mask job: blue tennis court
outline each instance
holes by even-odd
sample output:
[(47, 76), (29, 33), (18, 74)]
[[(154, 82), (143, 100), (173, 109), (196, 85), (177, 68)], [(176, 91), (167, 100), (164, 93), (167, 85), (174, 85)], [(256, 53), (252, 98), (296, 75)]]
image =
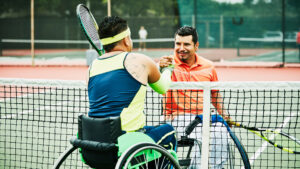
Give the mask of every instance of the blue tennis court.
[[(247, 61), (252, 62), (250, 61), (259, 62), (282, 62), (282, 51), (278, 50), (277, 51), (269, 52), (261, 54), (254, 56), (242, 56), (238, 58), (231, 59), (230, 61)], [(300, 59), (299, 54), (297, 50), (287, 50), (285, 53), (285, 62), (290, 63), (299, 63), (300, 61)]]

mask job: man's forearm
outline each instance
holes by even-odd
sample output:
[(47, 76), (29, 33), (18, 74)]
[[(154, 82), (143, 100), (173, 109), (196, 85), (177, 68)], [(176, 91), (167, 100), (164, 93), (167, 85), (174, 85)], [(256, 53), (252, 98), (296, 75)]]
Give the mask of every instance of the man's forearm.
[(212, 97), (211, 101), (214, 106), (216, 109), (219, 115), (223, 116), (224, 119), (228, 119), (229, 118), (229, 114), (226, 111), (223, 103), (223, 99), (220, 93), (218, 92), (212, 92)]

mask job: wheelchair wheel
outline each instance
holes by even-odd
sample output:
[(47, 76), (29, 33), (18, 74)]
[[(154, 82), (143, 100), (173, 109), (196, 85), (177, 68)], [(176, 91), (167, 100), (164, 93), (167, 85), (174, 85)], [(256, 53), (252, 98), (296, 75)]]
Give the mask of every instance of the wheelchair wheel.
[(77, 149), (77, 147), (71, 146), (69, 148), (65, 150), (65, 151), (57, 160), (52, 168), (53, 169), (59, 169), (62, 164), (66, 159), (69, 155), (71, 155), (72, 152)]
[(131, 146), (127, 151), (125, 151), (119, 159), (117, 163), (115, 168), (117, 169), (146, 168), (157, 168), (155, 169), (164, 168), (171, 168), (180, 169), (179, 163), (177, 161), (167, 150), (160, 146), (152, 143), (142, 143)]

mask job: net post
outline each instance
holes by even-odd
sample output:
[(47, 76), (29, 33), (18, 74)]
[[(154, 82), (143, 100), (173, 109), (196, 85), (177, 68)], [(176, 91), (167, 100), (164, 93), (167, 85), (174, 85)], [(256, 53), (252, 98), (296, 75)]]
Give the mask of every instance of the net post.
[(2, 56), (2, 39), (0, 39), (0, 56)]
[(240, 56), (240, 38), (238, 38), (237, 47), (237, 56)]
[(224, 20), (223, 15), (220, 15), (220, 48), (222, 49), (223, 48), (224, 38)]
[(32, 62), (32, 66), (35, 66), (34, 57), (34, 0), (31, 0), (31, 52)]
[(111, 16), (111, 0), (108, 0), (107, 3), (107, 16)]
[(282, 62), (280, 66), (280, 67), (284, 67), (285, 61), (285, 0), (282, 0), (282, 36), (283, 34), (282, 41)]
[(210, 144), (209, 146), (210, 136), (210, 108), (211, 102), (210, 104), (211, 96), (211, 91), (210, 82), (204, 82), (203, 93), (203, 121), (202, 132), (202, 136), (201, 161), (201, 168), (205, 169), (210, 167), (208, 165), (209, 159), (209, 150)]

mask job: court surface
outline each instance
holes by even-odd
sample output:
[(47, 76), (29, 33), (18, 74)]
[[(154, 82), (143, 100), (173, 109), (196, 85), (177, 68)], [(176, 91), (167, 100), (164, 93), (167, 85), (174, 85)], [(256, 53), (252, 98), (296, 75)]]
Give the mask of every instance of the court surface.
[[(4, 105), (16, 106), (11, 110), (7, 110), (3, 113), (1, 108), (1, 119), (7, 119), (5, 123), (10, 125), (1, 125), (1, 131), (11, 130), (13, 134), (4, 141), (9, 142), (4, 146), (11, 148), (5, 152), (8, 155), (0, 157), (0, 159), (14, 159), (17, 166), (26, 166), (30, 168), (38, 168), (49, 167), (48, 163), (52, 163), (56, 156), (57, 149), (62, 152), (68, 143), (68, 139), (77, 132), (72, 128), (76, 127), (76, 118), (79, 113), (88, 111), (84, 101), (87, 97), (76, 94), (76, 100), (72, 101), (75, 91), (70, 90), (60, 94), (67, 95), (61, 98), (59, 93), (52, 93), (51, 89), (41, 89), (37, 91), (42, 97), (43, 93), (48, 99), (42, 101), (34, 95), (28, 94), (13, 96), (5, 96), (8, 98), (0, 100), (1, 107)], [(70, 59), (68, 54), (63, 57), (54, 57), (49, 59), (49, 52), (45, 58), (40, 56), (46, 56), (42, 54), (36, 59), (37, 66), (31, 66), (31, 60), (29, 56), (10, 58), (8, 60), (4, 57), (0, 58), (0, 78), (50, 79), (73, 80), (85, 80), (88, 67), (86, 64), (86, 58), (83, 57), (86, 51), (77, 51), (82, 54), (77, 55)], [(275, 58), (280, 58), (280, 53), (270, 53), (275, 62), (259, 63), (251, 64), (253, 57), (244, 57), (234, 59), (244, 59), (247, 61), (239, 62), (232, 62), (230, 54), (225, 61), (215, 63), (220, 81), (300, 81), (300, 68), (297, 64), (295, 65), (279, 68)], [(296, 159), (297, 156), (289, 156), (280, 150), (270, 146), (253, 133), (248, 132), (243, 129), (235, 129), (237, 133), (241, 133), (240, 137), (245, 146), (251, 147), (248, 154), (250, 162), (253, 166), (275, 166), (285, 166), (292, 160), (296, 161), (295, 166), (300, 166), (299, 160)], [(149, 98), (150, 104), (147, 111), (153, 113), (153, 110), (159, 114), (161, 108), (158, 97), (156, 98)], [(171, 54), (173, 50), (153, 50), (151, 56), (157, 62), (157, 56)], [(217, 49), (213, 55), (213, 50), (201, 50), (199, 54), (209, 57), (214, 57), (218, 60), (216, 53), (221, 55), (222, 51)], [(278, 118), (279, 125), (287, 125), (294, 122), (298, 119), (283, 116)], [(262, 54), (254, 59), (255, 61), (262, 57), (261, 61), (268, 60), (266, 54)], [(60, 134), (64, 135), (64, 141), (52, 142), (51, 139), (61, 139)], [(18, 142), (18, 136), (28, 135), (22, 142)], [(43, 154), (38, 150), (44, 146), (50, 144), (50, 148), (46, 146)], [(29, 107), (16, 104), (21, 100), (25, 102)], [(63, 113), (70, 112), (74, 112), (68, 117), (63, 117)], [(281, 114), (291, 114), (288, 110), (282, 109)], [(244, 115), (248, 112), (236, 112), (236, 116)], [(22, 126), (30, 125), (24, 133)], [(25, 161), (33, 161), (32, 165), (27, 165)], [(250, 121), (257, 120), (257, 117), (250, 117)], [(45, 164), (39, 164), (35, 161), (44, 161)], [(293, 52), (287, 52), (288, 56), (293, 56)], [(275, 159), (270, 162), (264, 159)], [(228, 50), (227, 53), (235, 52), (232, 50)], [(39, 131), (38, 126), (44, 127)], [(228, 55), (223, 51), (223, 56)], [(26, 149), (19, 151), (22, 147)], [(21, 155), (27, 153), (26, 157)], [(277, 159), (283, 159), (283, 161), (275, 160)], [(39, 110), (37, 115), (35, 110)], [(260, 112), (256, 112), (258, 117)], [(31, 151), (26, 151), (30, 147)], [(52, 117), (54, 111), (56, 114)], [(293, 115), (297, 117), (298, 113)], [(30, 144), (34, 144), (33, 148)], [(1, 164), (0, 166), (9, 164)], [(65, 52), (58, 52), (64, 54)]]

